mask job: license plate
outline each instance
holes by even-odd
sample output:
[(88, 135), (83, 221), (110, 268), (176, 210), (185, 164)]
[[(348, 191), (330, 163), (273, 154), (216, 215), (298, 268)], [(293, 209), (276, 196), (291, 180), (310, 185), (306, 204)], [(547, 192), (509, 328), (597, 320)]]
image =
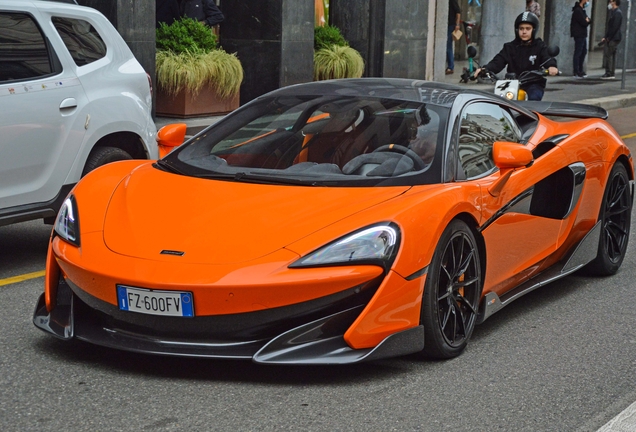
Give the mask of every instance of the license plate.
[(121, 310), (154, 315), (188, 317), (193, 317), (193, 294), (189, 292), (153, 290), (117, 285), (117, 289), (119, 308)]

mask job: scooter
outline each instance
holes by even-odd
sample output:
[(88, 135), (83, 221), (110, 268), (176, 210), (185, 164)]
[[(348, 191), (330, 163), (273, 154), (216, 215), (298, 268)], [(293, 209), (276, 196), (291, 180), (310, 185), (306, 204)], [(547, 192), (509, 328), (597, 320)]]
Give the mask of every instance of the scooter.
[[(550, 58), (540, 65), (538, 70), (526, 71), (522, 72), (519, 76), (513, 73), (506, 73), (504, 80), (498, 80), (496, 75), (486, 69), (482, 68), (479, 75), (479, 78), (485, 79), (495, 82), (494, 93), (509, 100), (527, 100), (527, 93), (521, 88), (526, 85), (540, 80), (549, 74), (548, 70), (544, 67), (547, 62), (553, 59), (559, 54), (560, 50), (559, 46), (550, 46), (548, 49), (548, 54)], [(474, 71), (468, 71), (472, 66), (471, 60), (476, 54), (476, 49), (471, 46), (467, 51), (469, 59), (469, 68), (464, 68), (460, 82), (466, 83), (470, 80), (475, 80)]]

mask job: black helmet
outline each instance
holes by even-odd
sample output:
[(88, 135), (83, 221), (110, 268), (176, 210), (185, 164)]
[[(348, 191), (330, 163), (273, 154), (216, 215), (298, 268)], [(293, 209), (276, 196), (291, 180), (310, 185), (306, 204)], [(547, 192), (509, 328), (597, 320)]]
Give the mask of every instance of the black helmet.
[(515, 23), (515, 33), (518, 38), (518, 32), (519, 26), (523, 23), (527, 23), (532, 25), (533, 27), (532, 35), (532, 39), (535, 39), (539, 26), (539, 21), (538, 17), (534, 14), (530, 12), (523, 12), (516, 18)]

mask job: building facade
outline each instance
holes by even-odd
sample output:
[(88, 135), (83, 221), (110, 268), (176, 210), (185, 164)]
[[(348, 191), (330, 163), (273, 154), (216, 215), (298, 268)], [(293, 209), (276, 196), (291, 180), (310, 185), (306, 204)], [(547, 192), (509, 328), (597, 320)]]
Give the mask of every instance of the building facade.
[[(329, 0), (329, 24), (339, 27), (351, 46), (360, 52), (366, 63), (365, 76), (403, 77), (442, 81), (446, 64), (446, 48), (448, 21), (448, 0)], [(245, 77), (241, 90), (241, 104), (281, 86), (310, 81), (313, 76), (313, 37), (315, 0), (217, 0), (226, 18), (220, 27), (220, 43), (227, 52), (236, 52), (244, 67)], [(98, 9), (112, 21), (148, 73), (154, 77), (155, 41), (155, 0), (77, 0), (81, 4)], [(517, 15), (525, 10), (525, 2), (502, 0), (459, 0), (463, 21), (473, 24), (471, 45), (476, 45), (479, 60), (486, 63), (501, 49), (503, 43), (514, 39), (514, 21)], [(569, 26), (574, 0), (538, 0), (542, 10), (540, 34), (548, 44), (560, 45), (559, 67), (565, 75), (572, 74), (573, 40), (570, 36)], [(596, 49), (605, 29), (607, 3), (603, 0), (592, 0), (588, 13), (592, 18), (589, 41), (589, 51)], [(455, 59), (466, 58), (466, 36), (454, 44)], [(624, 0), (620, 6), (623, 13), (623, 35), (624, 39), (629, 1)], [(624, 40), (617, 54), (617, 67), (623, 68)], [(636, 27), (629, 34), (629, 48), (636, 44)], [(627, 68), (636, 68), (636, 56), (628, 56)]]

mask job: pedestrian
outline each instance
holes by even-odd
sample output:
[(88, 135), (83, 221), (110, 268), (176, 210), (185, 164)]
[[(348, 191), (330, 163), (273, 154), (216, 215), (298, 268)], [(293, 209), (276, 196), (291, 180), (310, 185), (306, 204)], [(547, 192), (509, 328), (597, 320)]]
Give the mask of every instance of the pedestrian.
[(604, 44), (603, 61), (606, 72), (601, 78), (607, 80), (615, 78), (615, 57), (617, 47), (621, 40), (621, 34), (620, 30), (622, 22), (622, 13), (619, 8), (621, 1), (619, 0), (610, 0), (608, 3), (608, 10), (609, 17), (604, 37), (600, 42)]
[[(549, 55), (547, 46), (542, 39), (536, 37), (539, 27), (539, 19), (532, 12), (523, 12), (516, 19), (514, 24), (516, 37), (513, 41), (505, 43), (502, 49), (491, 61), (475, 71), (474, 78), (478, 77), (483, 68), (495, 74), (499, 73), (507, 65), (507, 72), (519, 76), (526, 71), (539, 71), (547, 68), (549, 76), (556, 76), (558, 72), (556, 60)], [(540, 76), (535, 80), (522, 84), (521, 88), (527, 93), (528, 100), (540, 101), (543, 97), (547, 80)]]
[(171, 25), (172, 23), (180, 18), (180, 14), (179, 5), (177, 0), (156, 0), (156, 28), (159, 28), (161, 22), (168, 24), (166, 25)]
[(539, 18), (540, 18), (541, 14), (540, 4), (535, 0), (526, 0), (526, 11), (529, 12), (533, 13), (535, 15)]
[(198, 21), (202, 22), (210, 27), (213, 27), (219, 24), (224, 20), (224, 16), (221, 11), (213, 0), (181, 0), (180, 11), (182, 16), (194, 19)]
[(453, 49), (454, 41), (452, 33), (457, 30), (460, 30), (461, 10), (458, 4), (457, 0), (449, 0), (448, 22), (447, 41), (447, 68), (444, 74), (449, 75), (454, 73), (454, 58)]
[(584, 63), (587, 52), (587, 28), (591, 21), (587, 15), (585, 10), (589, 4), (588, 0), (577, 0), (572, 8), (572, 12), (570, 28), (571, 35), (574, 39), (573, 71), (573, 75), (578, 78), (585, 78), (587, 76), (584, 70)]

